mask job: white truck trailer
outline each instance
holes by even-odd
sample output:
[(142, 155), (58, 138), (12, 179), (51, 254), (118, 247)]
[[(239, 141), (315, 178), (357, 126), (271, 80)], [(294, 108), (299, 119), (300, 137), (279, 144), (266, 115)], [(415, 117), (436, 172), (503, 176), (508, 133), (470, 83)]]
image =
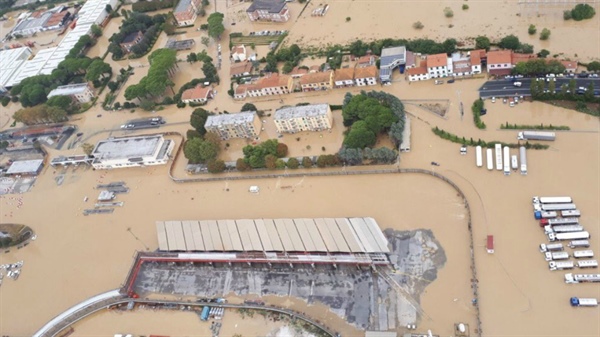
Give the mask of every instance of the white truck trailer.
[(510, 167), (510, 151), (508, 146), (505, 146), (503, 149), (503, 171), (504, 175), (510, 175), (511, 172)]
[(549, 268), (551, 271), (560, 270), (564, 270), (573, 269), (574, 267), (574, 262), (572, 261), (550, 261), (549, 264)]
[(526, 148), (523, 146), (521, 146), (520, 149), (520, 161), (521, 165), (520, 166), (520, 170), (522, 175), (527, 175), (527, 165), (526, 152)]
[(541, 243), (539, 248), (541, 253), (556, 251), (563, 251), (564, 249), (564, 247), (562, 243), (558, 243), (548, 244)]
[(591, 250), (576, 250), (578, 251), (574, 251), (573, 254), (574, 258), (578, 259), (585, 258), (593, 258), (594, 256), (594, 252)]
[(558, 218), (554, 219), (548, 219), (548, 224), (552, 226), (561, 225), (573, 224), (577, 224), (579, 223), (579, 219), (577, 218)]
[(548, 261), (565, 260), (569, 259), (570, 256), (568, 252), (560, 251), (558, 252), (548, 252), (544, 253), (545, 255), (545, 260)]
[(580, 260), (576, 262), (578, 268), (584, 269), (587, 268), (597, 268), (598, 266), (598, 261), (596, 260)]
[(573, 249), (576, 248), (586, 248), (590, 247), (590, 245), (589, 240), (574, 240), (569, 242), (568, 247)]
[(518, 160), (517, 155), (511, 155), (511, 169), (514, 171), (518, 170), (519, 166), (518, 165)]
[(571, 296), (570, 301), (571, 306), (576, 307), (597, 307), (598, 303), (597, 299), (593, 298), (584, 298), (572, 297)]
[(593, 283), (600, 282), (600, 274), (575, 274), (569, 273), (564, 275), (565, 283), (569, 284), (582, 283)]
[(552, 242), (556, 241), (577, 240), (586, 240), (590, 238), (590, 233), (586, 231), (582, 231), (580, 232), (558, 233), (552, 233), (548, 234), (548, 240)]
[(581, 212), (579, 210), (575, 209), (576, 210), (565, 210), (561, 211), (561, 216), (564, 217), (579, 217), (581, 216)]
[(496, 166), (496, 170), (500, 171), (503, 170), (502, 159), (503, 154), (502, 153), (502, 145), (500, 144), (495, 144), (495, 152)]
[(487, 168), (488, 170), (492, 170), (494, 169), (493, 154), (493, 150), (491, 149), (487, 149), (486, 152), (487, 164)]
[(573, 203), (573, 199), (570, 197), (566, 196), (548, 197), (543, 197), (535, 196), (532, 198), (534, 203), (540, 203), (544, 204), (565, 203)]
[(476, 149), (476, 166), (478, 167), (482, 167), (483, 165), (483, 159), (482, 148), (481, 146), (477, 146)]
[(519, 132), (517, 138), (519, 140), (532, 140), (549, 141), (553, 141), (557, 138), (555, 132), (539, 131), (522, 131), (524, 132)]
[(546, 211), (557, 211), (568, 210), (572, 210), (577, 208), (575, 204), (571, 203), (569, 204), (541, 204), (541, 210)]
[(544, 226), (544, 229), (546, 234), (555, 233), (563, 233), (576, 232), (580, 232), (584, 230), (583, 226), (579, 225), (566, 225), (554, 226), (546, 225), (548, 226)]
[(400, 147), (400, 152), (410, 152), (411, 144), (411, 119), (407, 116), (409, 115), (405, 114), (405, 122), (404, 129), (402, 135), (402, 141)]

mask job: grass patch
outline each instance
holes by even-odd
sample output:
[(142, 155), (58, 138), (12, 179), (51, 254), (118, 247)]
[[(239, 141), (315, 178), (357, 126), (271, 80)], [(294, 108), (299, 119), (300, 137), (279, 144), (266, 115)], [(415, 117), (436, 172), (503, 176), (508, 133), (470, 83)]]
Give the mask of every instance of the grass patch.
[(562, 125), (558, 126), (553, 126), (552, 124), (546, 125), (542, 124), (538, 125), (526, 125), (510, 124), (507, 122), (504, 124), (500, 124), (500, 129), (522, 130), (570, 130), (570, 127)]
[(287, 33), (279, 35), (257, 36), (230, 36), (232, 46), (233, 45), (247, 44), (262, 45), (268, 45), (274, 42), (278, 42), (279, 45), (287, 35)]
[(479, 129), (485, 130), (486, 126), (484, 122), (482, 120), (481, 122), (480, 114), (481, 112), (484, 108), (484, 101), (481, 99), (479, 99), (473, 102), (472, 109), (473, 117), (475, 126)]
[(544, 150), (549, 148), (550, 146), (536, 143), (532, 144), (528, 142), (524, 144), (518, 143), (506, 143), (498, 141), (484, 141), (480, 139), (476, 141), (472, 138), (468, 139), (450, 133), (436, 127), (432, 129), (433, 133), (443, 139), (448, 140), (454, 143), (461, 144), (468, 146), (480, 146), (484, 148), (494, 148), (495, 144), (501, 144), (502, 147), (507, 146), (510, 148), (519, 148), (520, 146), (524, 146), (528, 149)]

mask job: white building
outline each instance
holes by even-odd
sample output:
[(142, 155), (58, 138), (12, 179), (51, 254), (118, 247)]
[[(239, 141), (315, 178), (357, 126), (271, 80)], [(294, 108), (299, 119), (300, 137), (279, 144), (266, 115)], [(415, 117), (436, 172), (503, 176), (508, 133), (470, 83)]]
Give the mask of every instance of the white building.
[(260, 133), (262, 124), (255, 111), (249, 111), (247, 112), (243, 112), (230, 114), (214, 115), (208, 116), (208, 117), (204, 126), (207, 131), (219, 135), (224, 140), (232, 138), (256, 138)]
[(376, 85), (377, 83), (378, 71), (376, 66), (372, 65), (373, 66), (369, 66), (359, 67), (355, 68), (354, 79), (356, 86), (367, 86)]
[(445, 77), (450, 76), (453, 72), (452, 59), (447, 57), (446, 53), (440, 53), (442, 54), (427, 55), (427, 70), (430, 78), (434, 78)]
[(70, 96), (74, 100), (80, 103), (86, 103), (91, 101), (95, 97), (93, 92), (88, 83), (78, 83), (80, 84), (75, 84), (60, 86), (50, 92), (47, 97), (50, 98), (56, 96)]
[(242, 43), (242, 45), (232, 47), (231, 56), (232, 57), (234, 61), (246, 61), (247, 57), (247, 52), (245, 47)]
[(395, 47), (383, 48), (381, 51), (380, 65), (380, 69), (379, 74), (381, 82), (387, 82), (391, 81), (392, 75), (393, 70), (401, 65), (406, 64), (406, 60), (407, 52), (405, 46), (399, 46)]
[(166, 164), (173, 149), (175, 144), (173, 140), (165, 140), (162, 135), (153, 135), (149, 136), (140, 136), (116, 138), (111, 138), (98, 142), (91, 155), (93, 158), (92, 165), (94, 169), (107, 169), (131, 167), (140, 167)]
[(0, 93), (8, 91), (6, 87), (10, 80), (16, 72), (20, 69), (24, 62), (26, 62), (31, 55), (33, 51), (28, 47), (23, 47), (19, 48), (4, 50), (0, 50)]
[(288, 107), (277, 110), (275, 113), (274, 121), (279, 133), (294, 133), (304, 131), (319, 131), (331, 129), (332, 125), (332, 113), (329, 104), (315, 104), (317, 105), (312, 105)]

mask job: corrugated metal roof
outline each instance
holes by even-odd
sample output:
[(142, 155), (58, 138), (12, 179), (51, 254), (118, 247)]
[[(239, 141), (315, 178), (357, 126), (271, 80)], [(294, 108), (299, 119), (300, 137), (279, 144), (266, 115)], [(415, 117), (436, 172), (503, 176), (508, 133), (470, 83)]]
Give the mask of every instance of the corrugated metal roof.
[(265, 251), (272, 251), (274, 250), (267, 230), (263, 219), (257, 219), (255, 220), (254, 221), (255, 225), (260, 238), (261, 243), (264, 250)]
[(224, 250), (227, 251), (233, 251), (235, 250), (232, 242), (231, 235), (230, 235), (227, 223), (225, 220), (218, 220), (217, 223), (217, 227), (218, 225), (220, 235)]
[(274, 220), (272, 219), (263, 219), (264, 221), (265, 226), (267, 230), (272, 247), (273, 247), (273, 251), (279, 252), (283, 252), (284, 248), (278, 232), (275, 226)]
[(170, 251), (169, 247), (164, 222), (160, 221), (156, 221), (157, 233), (158, 240), (159, 250), (164, 251)]
[(301, 219), (303, 220), (306, 227), (311, 238), (315, 248), (314, 251), (322, 252), (326, 252), (328, 251), (326, 246), (320, 233), (315, 224), (314, 219)]
[(316, 218), (318, 219), (314, 219), (315, 224), (317, 229), (318, 229), (320, 235), (323, 240), (326, 247), (329, 252), (340, 252), (340, 251), (332, 235), (329, 230), (327, 225), (324, 219), (320, 218)]
[(189, 221), (182, 221), (182, 227), (185, 241), (186, 247), (188, 251), (196, 251), (195, 242), (194, 243), (193, 233), (191, 227), (191, 222)]

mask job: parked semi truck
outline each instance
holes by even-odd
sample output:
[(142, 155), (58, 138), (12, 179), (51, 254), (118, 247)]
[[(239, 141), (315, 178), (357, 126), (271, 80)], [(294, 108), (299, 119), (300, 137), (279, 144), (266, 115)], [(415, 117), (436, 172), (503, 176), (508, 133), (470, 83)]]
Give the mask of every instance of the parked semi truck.
[(573, 249), (576, 248), (589, 248), (590, 246), (589, 240), (574, 240), (569, 242), (568, 247)]
[(541, 243), (543, 244), (540, 244), (540, 252), (544, 253), (546, 252), (559, 251), (563, 251), (564, 249), (564, 247), (562, 243), (545, 244)]
[(541, 219), (540, 222), (540, 226), (547, 225), (555, 226), (558, 225), (576, 224), (580, 223), (578, 218), (558, 218), (554, 219), (550, 218), (551, 219)]
[(503, 171), (504, 175), (510, 175), (511, 172), (510, 167), (510, 151), (508, 146), (505, 146), (503, 149)]
[(550, 141), (554, 141), (556, 137), (556, 136), (555, 132), (537, 131), (522, 131), (524, 132), (519, 132), (517, 138), (519, 140), (533, 140)]
[(580, 217), (581, 215), (580, 211), (576, 209), (574, 210), (565, 210), (561, 211), (561, 216), (564, 217)]
[(560, 252), (548, 252), (544, 253), (545, 255), (545, 260), (548, 261), (566, 260), (569, 259), (570, 256), (568, 252), (558, 251)]
[(521, 165), (520, 166), (520, 170), (522, 175), (527, 175), (527, 165), (526, 152), (526, 148), (523, 146), (521, 146), (520, 149), (520, 161)]
[(574, 267), (574, 262), (572, 261), (550, 261), (549, 264), (549, 269), (552, 271), (573, 269)]
[(573, 254), (574, 258), (580, 259), (581, 258), (593, 258), (594, 256), (594, 254), (592, 250), (576, 250), (578, 251), (574, 251)]
[(476, 149), (476, 166), (478, 167), (482, 167), (483, 165), (483, 161), (482, 148), (481, 146), (477, 146)]
[(570, 301), (571, 306), (576, 307), (583, 307), (581, 306), (590, 307), (597, 307), (598, 303), (597, 299), (593, 298), (584, 298), (572, 297), (571, 296)]
[(567, 196), (546, 197), (533, 196), (532, 201), (535, 203), (549, 204), (560, 203), (573, 203), (573, 199), (571, 197)]
[(496, 166), (496, 170), (500, 171), (503, 170), (502, 159), (502, 145), (500, 144), (495, 144), (495, 150)]
[(582, 231), (580, 232), (558, 233), (552, 233), (548, 234), (548, 240), (552, 242), (556, 241), (575, 240), (586, 240), (590, 238), (590, 233), (586, 231)]
[(511, 168), (514, 172), (515, 171), (519, 168), (518, 165), (518, 160), (517, 155), (511, 155)]
[(541, 204), (541, 210), (546, 211), (555, 211), (570, 210), (577, 209), (576, 204), (570, 203), (566, 204)]
[(549, 212), (541, 211), (534, 211), (534, 218), (537, 220), (543, 220), (541, 221), (540, 222), (540, 226), (543, 226), (548, 224), (548, 219), (555, 218), (559, 215), (556, 211), (547, 211)]
[(569, 274), (565, 274), (564, 279), (565, 279), (565, 283), (569, 284), (582, 283), (595, 283), (600, 282), (600, 274), (577, 274), (567, 273)]
[(487, 149), (486, 152), (487, 164), (487, 168), (488, 170), (492, 170), (494, 169), (493, 154), (493, 150), (491, 149)]
[(580, 260), (576, 262), (578, 268), (584, 269), (585, 268), (597, 268), (598, 266), (598, 261), (596, 260)]
[(544, 228), (545, 234), (556, 233), (557, 233), (580, 232), (584, 230), (583, 226), (579, 225), (566, 225), (554, 226), (546, 225), (548, 226), (544, 226)]

